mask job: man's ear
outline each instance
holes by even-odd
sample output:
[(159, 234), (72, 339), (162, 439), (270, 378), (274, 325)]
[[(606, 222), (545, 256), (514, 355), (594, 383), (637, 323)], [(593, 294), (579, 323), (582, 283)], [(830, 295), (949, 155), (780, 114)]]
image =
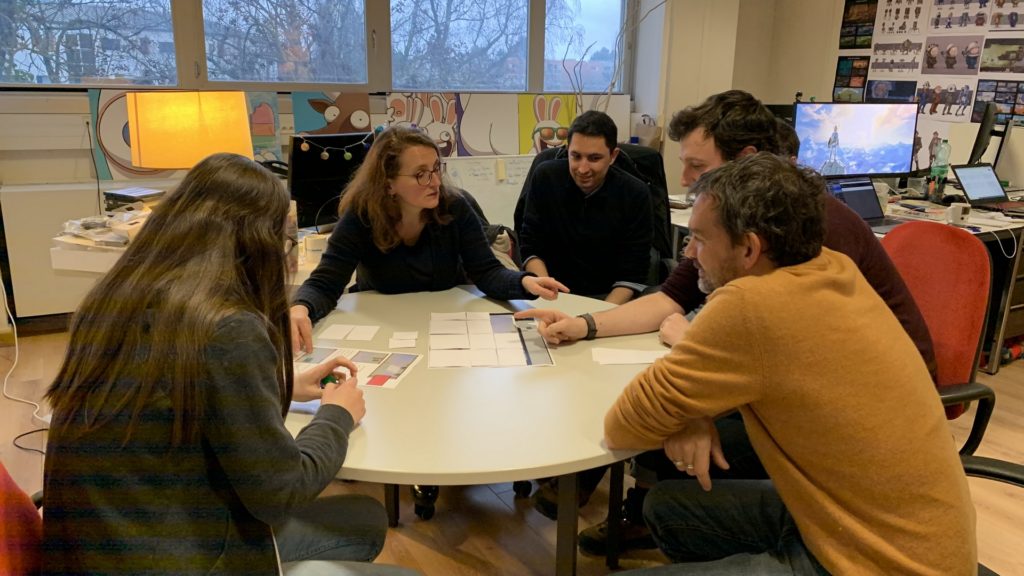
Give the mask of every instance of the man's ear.
[(736, 157), (738, 159), (751, 154), (756, 154), (758, 151), (756, 147), (752, 145), (748, 145), (739, 152)]
[(611, 151), (610, 156), (610, 160), (611, 158), (610, 164), (613, 164), (617, 158), (618, 154), (619, 156), (620, 148), (616, 147)]
[(753, 268), (760, 260), (762, 255), (767, 249), (767, 244), (762, 237), (753, 232), (745, 232), (742, 243), (744, 250), (742, 256), (742, 262), (744, 269), (749, 270)]

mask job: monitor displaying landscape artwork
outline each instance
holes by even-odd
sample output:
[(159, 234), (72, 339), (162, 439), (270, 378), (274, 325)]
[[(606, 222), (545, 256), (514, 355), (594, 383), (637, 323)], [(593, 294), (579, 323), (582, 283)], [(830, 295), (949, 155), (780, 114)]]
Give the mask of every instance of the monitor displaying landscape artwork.
[(795, 128), (801, 142), (798, 162), (819, 172), (824, 176), (879, 175), (897, 175), (909, 173), (914, 152), (917, 116), (917, 103), (798, 103), (796, 107)]

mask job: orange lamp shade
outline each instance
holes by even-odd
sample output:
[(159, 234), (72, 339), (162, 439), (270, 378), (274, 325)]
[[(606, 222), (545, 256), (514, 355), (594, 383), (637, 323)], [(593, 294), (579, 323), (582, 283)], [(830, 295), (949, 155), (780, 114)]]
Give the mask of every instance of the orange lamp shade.
[(181, 92), (164, 91), (160, 92), (130, 92), (126, 94), (132, 164), (137, 167), (159, 169), (189, 169), (210, 154), (225, 152), (235, 153), (253, 159), (253, 149), (245, 95), (238, 91), (189, 91)]

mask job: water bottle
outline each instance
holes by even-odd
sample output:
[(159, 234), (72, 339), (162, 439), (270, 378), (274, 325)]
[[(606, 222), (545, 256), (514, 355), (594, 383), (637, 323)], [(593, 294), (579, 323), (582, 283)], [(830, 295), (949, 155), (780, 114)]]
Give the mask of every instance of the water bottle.
[(933, 185), (930, 196), (930, 200), (935, 203), (941, 203), (943, 195), (944, 187), (949, 167), (949, 160), (951, 152), (951, 146), (946, 138), (942, 140), (936, 148), (935, 157), (931, 166), (931, 174)]

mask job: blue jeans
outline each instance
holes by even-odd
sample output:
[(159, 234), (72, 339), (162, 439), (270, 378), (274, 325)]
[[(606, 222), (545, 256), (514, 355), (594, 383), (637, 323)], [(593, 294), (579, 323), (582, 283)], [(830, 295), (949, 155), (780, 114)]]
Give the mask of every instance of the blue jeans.
[(372, 562), (383, 549), (388, 525), (384, 507), (375, 499), (361, 495), (337, 495), (317, 499), (297, 507), (283, 523), (273, 528), (280, 558), (282, 563), (312, 560), (334, 560)]
[(675, 564), (635, 572), (645, 574), (699, 574), (714, 575), (737, 574), (790, 575), (814, 575), (827, 574), (804, 544), (794, 521), (769, 480), (715, 480), (711, 492), (704, 492), (696, 481), (689, 479), (664, 481), (652, 488), (644, 501), (644, 517), (658, 546)]

